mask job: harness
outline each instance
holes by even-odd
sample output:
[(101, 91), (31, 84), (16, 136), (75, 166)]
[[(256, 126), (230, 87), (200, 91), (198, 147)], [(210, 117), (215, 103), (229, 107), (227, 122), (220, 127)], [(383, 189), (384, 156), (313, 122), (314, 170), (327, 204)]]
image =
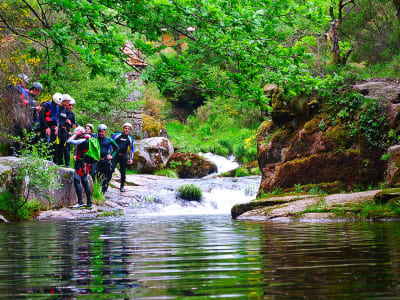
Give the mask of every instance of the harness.
[(58, 105), (54, 107), (51, 101), (45, 103), (48, 104), (50, 108), (46, 113), (45, 111), (45, 121), (48, 122), (57, 122), (57, 117), (59, 113), (59, 107)]

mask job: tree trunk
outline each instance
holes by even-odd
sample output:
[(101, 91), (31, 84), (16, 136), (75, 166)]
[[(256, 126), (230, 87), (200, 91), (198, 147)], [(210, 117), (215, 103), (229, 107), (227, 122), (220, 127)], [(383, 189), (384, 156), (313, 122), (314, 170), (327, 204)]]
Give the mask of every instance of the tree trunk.
[(327, 34), (327, 38), (328, 44), (329, 45), (332, 58), (332, 63), (335, 64), (339, 64), (342, 62), (341, 61), (338, 32), (337, 24), (336, 20), (333, 20), (330, 26), (330, 28)]
[(400, 24), (400, 0), (393, 0), (393, 3), (395, 7), (396, 11), (396, 15), (399, 22), (399, 26)]

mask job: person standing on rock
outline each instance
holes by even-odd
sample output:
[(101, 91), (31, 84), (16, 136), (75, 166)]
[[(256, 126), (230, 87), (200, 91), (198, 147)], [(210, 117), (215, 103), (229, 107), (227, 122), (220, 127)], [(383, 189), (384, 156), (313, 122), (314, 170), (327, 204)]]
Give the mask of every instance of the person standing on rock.
[(132, 164), (133, 162), (134, 146), (134, 142), (133, 137), (129, 135), (132, 129), (132, 124), (128, 123), (123, 124), (123, 128), (122, 132), (116, 133), (111, 137), (116, 143), (119, 147), (117, 154), (113, 159), (112, 172), (114, 172), (117, 165), (119, 162), (121, 176), (120, 191), (125, 192), (124, 186), (126, 178), (126, 170), (127, 164)]
[(68, 137), (68, 127), (72, 124), (70, 120), (68, 118), (68, 107), (72, 98), (71, 96), (67, 94), (63, 94), (62, 101), (59, 112), (58, 119), (58, 136), (59, 142), (57, 152), (57, 164), (61, 166), (62, 164), (63, 166), (64, 151)]
[[(90, 173), (91, 165), (85, 162), (84, 158), (85, 154), (89, 149), (89, 141), (90, 135), (85, 134), (85, 129), (82, 127), (77, 127), (74, 132), (74, 134), (68, 139), (67, 144), (74, 145), (76, 146), (76, 156), (74, 178), (74, 184), (76, 192), (78, 199), (78, 203), (70, 208), (92, 208), (91, 193), (88, 181), (87, 175)], [(81, 182), (83, 186), (86, 194), (87, 200), (87, 204), (85, 205), (83, 204)]]
[(63, 96), (59, 93), (55, 93), (52, 98), (52, 101), (47, 102), (43, 103), (42, 108), (40, 112), (40, 127), (42, 138), (50, 145), (51, 155), (53, 158), (53, 162), (57, 164), (57, 151), (56, 153), (57, 148), (56, 141), (58, 134), (58, 127), (57, 127), (59, 111), (59, 105), (61, 104)]
[(94, 168), (95, 169), (94, 173), (94, 177), (102, 183), (102, 191), (103, 195), (107, 191), (109, 182), (112, 176), (112, 165), (113, 167), (112, 161), (114, 157), (119, 151), (119, 147), (114, 140), (106, 136), (107, 130), (107, 126), (104, 124), (100, 124), (98, 127), (98, 139), (100, 147), (100, 160), (96, 164)]
[[(69, 104), (67, 107), (67, 117), (70, 122), (70, 125), (67, 121), (67, 128), (68, 138), (72, 137), (70, 132), (71, 128), (74, 129), (78, 126), (76, 122), (75, 115), (73, 111), (72, 111), (74, 106), (76, 103), (75, 99), (71, 97), (71, 99)], [(63, 154), (65, 162), (65, 166), (68, 167), (70, 166), (70, 148), (69, 144), (66, 144), (65, 148), (64, 146), (64, 152)]]

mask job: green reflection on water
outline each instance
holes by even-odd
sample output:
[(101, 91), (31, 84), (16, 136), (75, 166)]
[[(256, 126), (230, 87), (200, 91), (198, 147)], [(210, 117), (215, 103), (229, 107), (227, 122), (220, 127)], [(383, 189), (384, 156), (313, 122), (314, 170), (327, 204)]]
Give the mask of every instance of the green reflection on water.
[(250, 223), (231, 221), (227, 216), (209, 217), (176, 217), (132, 219), (115, 219), (111, 221), (7, 224), (0, 224), (0, 295), (6, 298), (16, 297), (41, 298), (67, 297), (88, 299), (155, 298), (184, 298), (203, 299), (212, 297), (269, 299), (280, 298), (369, 298), (395, 297), (400, 291), (400, 222), (373, 223), (306, 224), (296, 223)]

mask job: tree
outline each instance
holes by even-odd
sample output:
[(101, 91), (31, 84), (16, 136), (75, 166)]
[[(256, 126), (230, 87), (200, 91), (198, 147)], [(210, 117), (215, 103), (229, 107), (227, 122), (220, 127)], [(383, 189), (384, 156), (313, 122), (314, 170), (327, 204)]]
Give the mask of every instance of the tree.
[(343, 22), (345, 8), (351, 5), (353, 6), (350, 9), (354, 8), (355, 4), (354, 0), (340, 0), (336, 1), (332, 0), (329, 8), (329, 12), (331, 19), (330, 27), (326, 35), (332, 58), (332, 63), (337, 65), (338, 64), (345, 64), (348, 58), (352, 51), (352, 49), (347, 50), (344, 54), (340, 49), (340, 40), (339, 31), (341, 26)]

